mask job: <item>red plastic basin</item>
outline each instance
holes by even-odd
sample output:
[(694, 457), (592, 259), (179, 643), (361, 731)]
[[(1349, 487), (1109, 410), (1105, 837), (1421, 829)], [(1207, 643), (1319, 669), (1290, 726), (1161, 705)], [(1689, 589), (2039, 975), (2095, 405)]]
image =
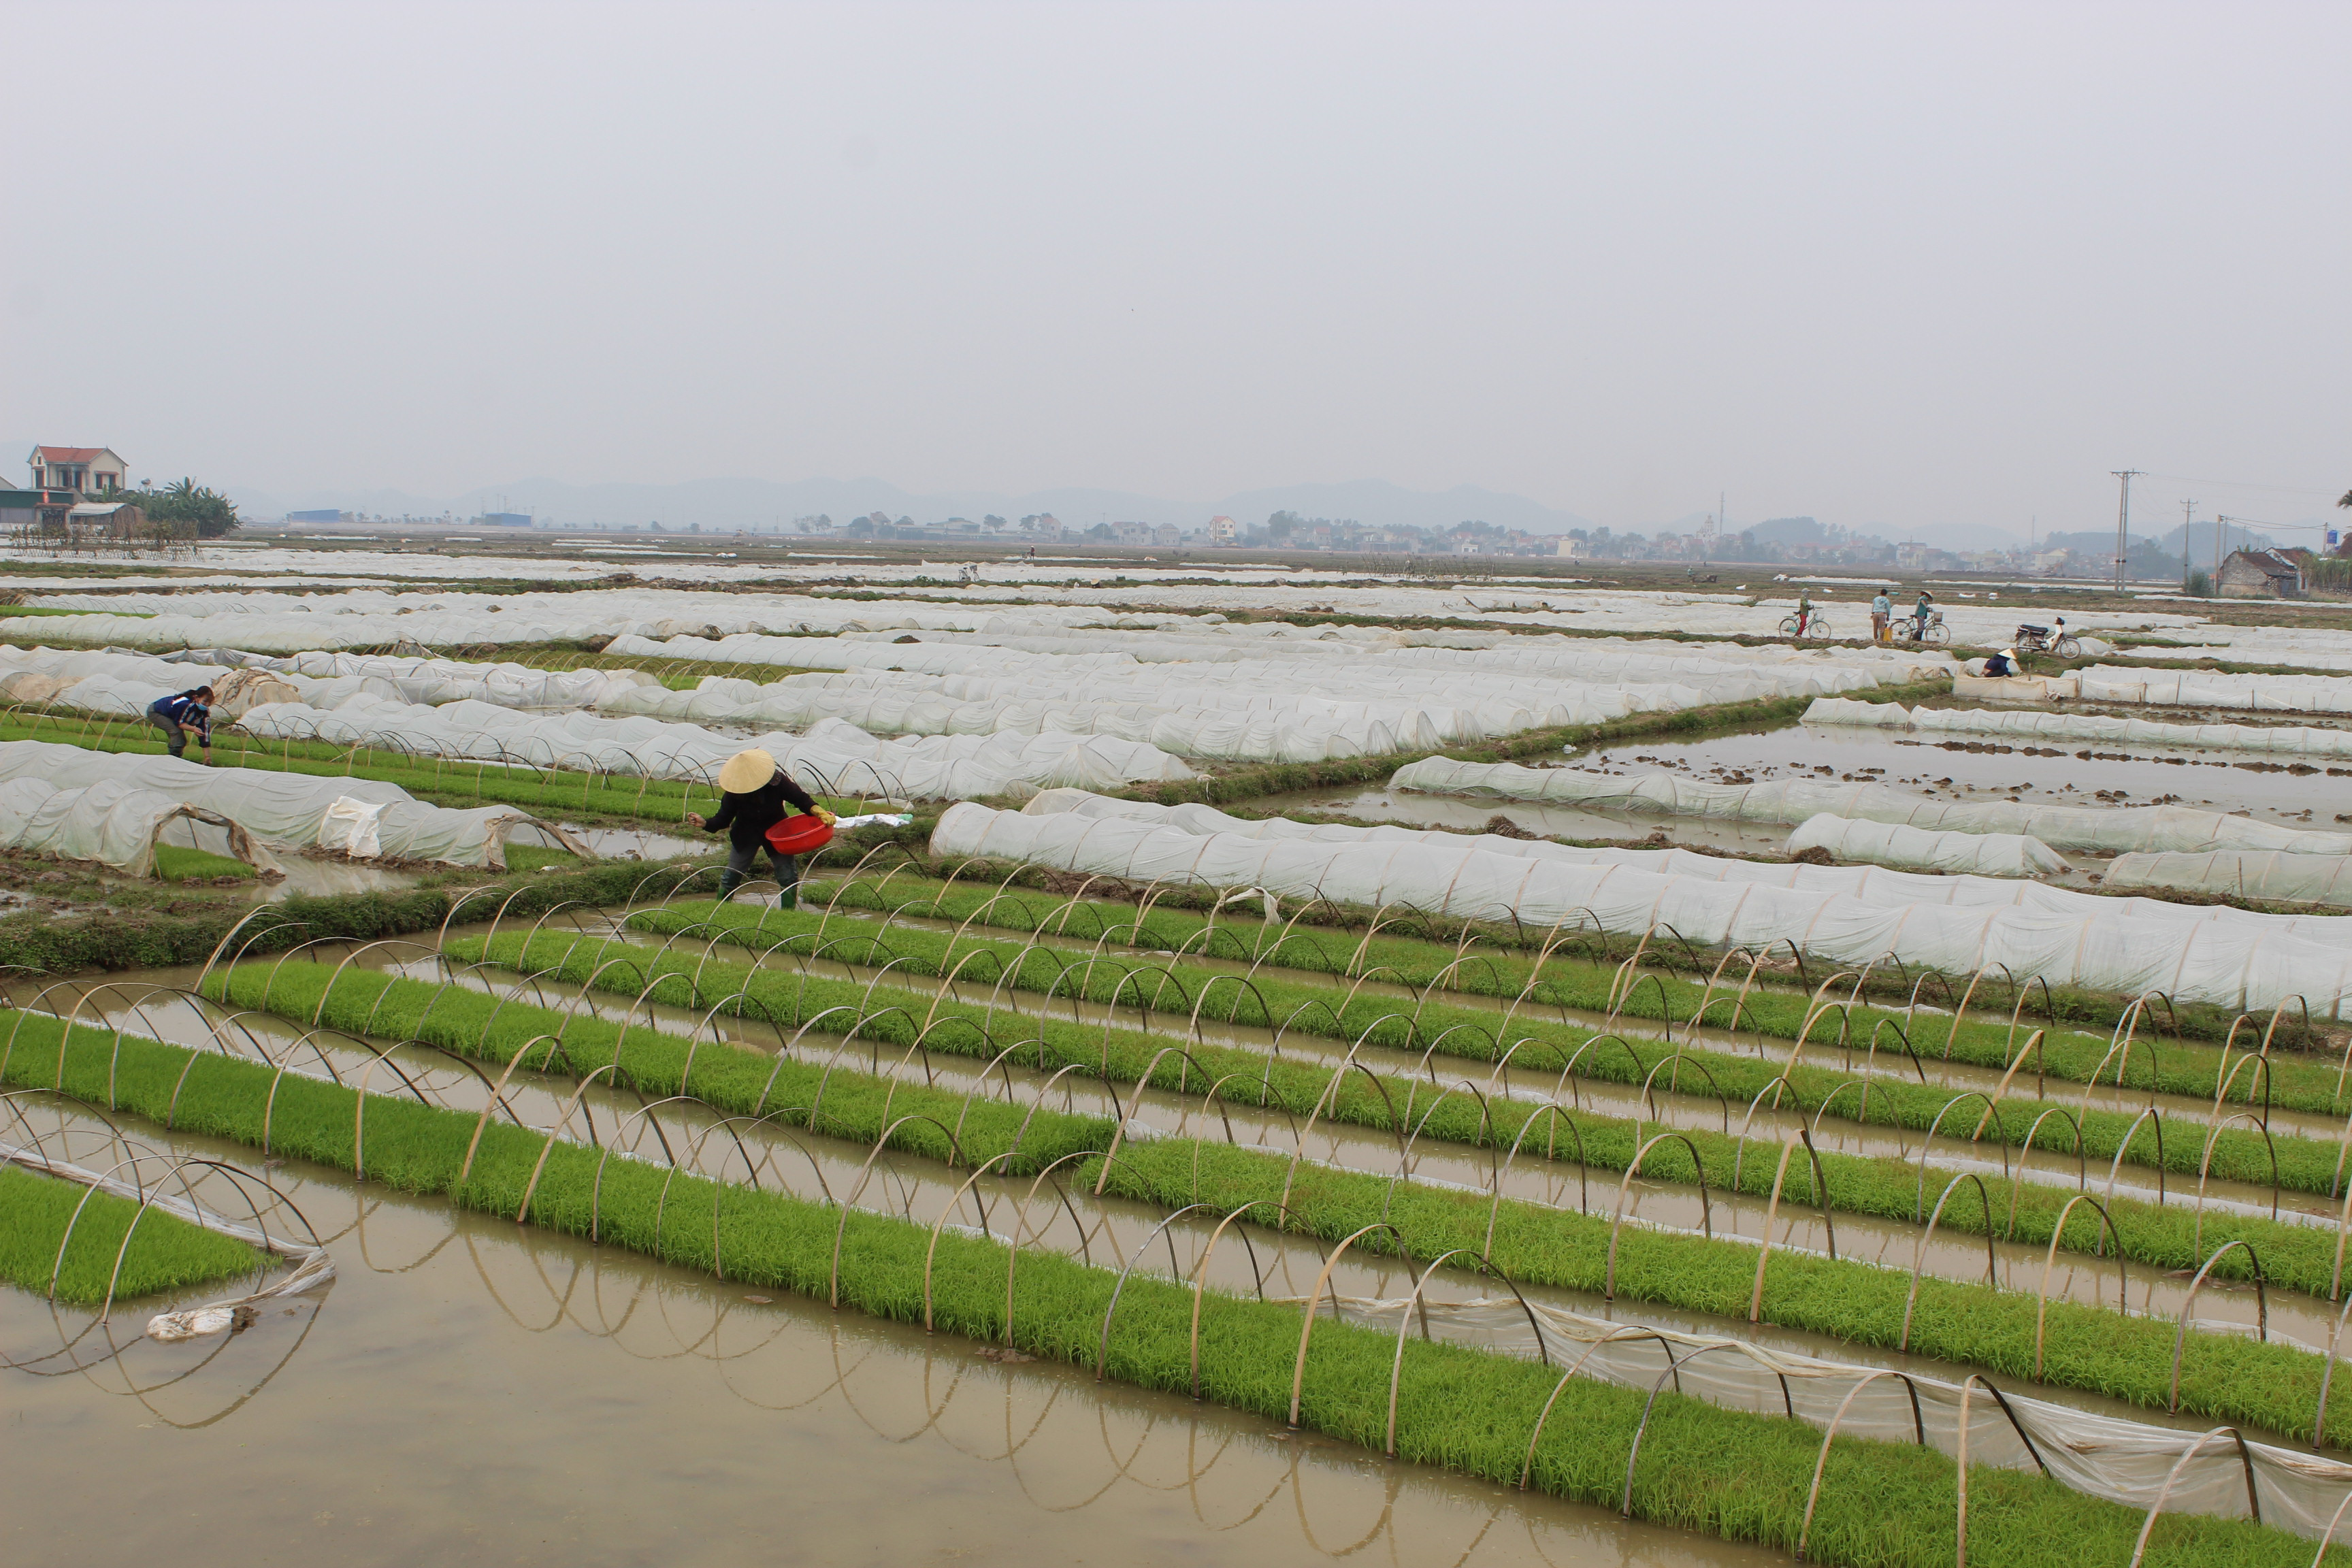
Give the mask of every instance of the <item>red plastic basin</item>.
[(765, 837), (769, 844), (781, 853), (796, 856), (814, 852), (830, 843), (834, 837), (834, 827), (812, 814), (785, 817), (767, 829)]

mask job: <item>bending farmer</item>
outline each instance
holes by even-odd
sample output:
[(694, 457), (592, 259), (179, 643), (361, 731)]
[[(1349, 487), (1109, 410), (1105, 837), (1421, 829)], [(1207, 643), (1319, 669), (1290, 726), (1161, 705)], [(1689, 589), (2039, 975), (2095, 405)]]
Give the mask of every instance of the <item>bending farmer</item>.
[(707, 819), (698, 813), (688, 813), (686, 823), (715, 832), (728, 830), (731, 851), (719, 884), (719, 900), (725, 900), (750, 876), (762, 849), (769, 853), (778, 879), (788, 900), (798, 879), (797, 861), (766, 843), (765, 831), (786, 816), (786, 805), (831, 823), (836, 819), (778, 767), (771, 752), (754, 748), (738, 753), (722, 764), (717, 779), (724, 796), (719, 811)]
[(183, 758), (189, 729), (195, 731), (204, 752), (203, 760), (209, 764), (209, 706), (215, 696), (212, 688), (205, 686), (159, 699), (145, 710), (148, 721), (163, 731), (171, 756)]

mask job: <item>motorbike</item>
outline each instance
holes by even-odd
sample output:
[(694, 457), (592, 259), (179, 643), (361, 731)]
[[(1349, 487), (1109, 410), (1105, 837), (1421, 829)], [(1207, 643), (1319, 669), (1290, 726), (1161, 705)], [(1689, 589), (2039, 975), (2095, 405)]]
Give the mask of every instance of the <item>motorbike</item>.
[(2075, 638), (2061, 621), (2055, 628), (2029, 625), (2019, 625), (2013, 635), (2013, 645), (2020, 653), (2049, 652), (2063, 658), (2072, 658), (2079, 656), (2081, 650)]

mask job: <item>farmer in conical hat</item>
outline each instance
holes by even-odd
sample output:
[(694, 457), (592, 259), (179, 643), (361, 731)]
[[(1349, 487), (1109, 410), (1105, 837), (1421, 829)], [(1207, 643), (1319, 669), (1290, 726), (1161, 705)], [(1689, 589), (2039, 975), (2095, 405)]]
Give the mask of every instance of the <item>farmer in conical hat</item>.
[(719, 769), (717, 781), (724, 797), (719, 810), (707, 819), (699, 813), (688, 813), (686, 823), (715, 832), (728, 830), (730, 846), (730, 860), (720, 879), (719, 898), (723, 902), (750, 876), (763, 848), (771, 856), (778, 881), (788, 896), (799, 879), (796, 859), (767, 844), (766, 830), (785, 816), (787, 805), (803, 813), (815, 815), (829, 825), (835, 819), (780, 768), (772, 755), (764, 750), (748, 749), (730, 757)]

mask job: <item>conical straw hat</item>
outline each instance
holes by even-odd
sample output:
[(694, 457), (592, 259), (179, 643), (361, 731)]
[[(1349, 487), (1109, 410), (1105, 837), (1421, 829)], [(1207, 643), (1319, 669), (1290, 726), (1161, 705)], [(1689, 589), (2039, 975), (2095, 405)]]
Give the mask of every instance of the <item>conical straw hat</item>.
[(764, 787), (778, 771), (774, 758), (766, 750), (751, 749), (735, 754), (721, 766), (718, 777), (719, 787), (727, 793), (750, 793)]

